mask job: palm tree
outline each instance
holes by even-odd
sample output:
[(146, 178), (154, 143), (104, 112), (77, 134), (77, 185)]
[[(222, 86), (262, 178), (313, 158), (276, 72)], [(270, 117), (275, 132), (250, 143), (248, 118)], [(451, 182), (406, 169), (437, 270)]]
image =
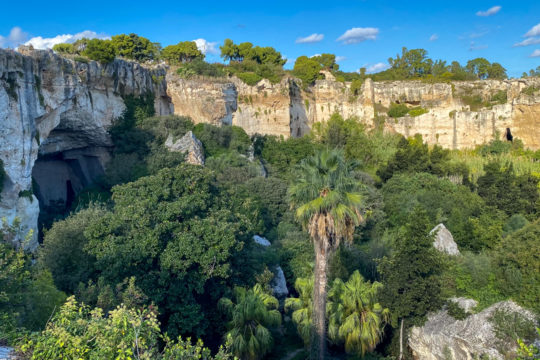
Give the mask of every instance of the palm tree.
[(299, 298), (287, 298), (285, 301), (285, 310), (293, 310), (292, 319), (297, 326), (297, 330), (305, 345), (308, 346), (311, 340), (312, 316), (313, 306), (312, 300), (313, 292), (313, 278), (309, 279), (305, 278), (298, 278), (295, 282), (295, 288), (299, 295)]
[(326, 318), (327, 269), (329, 257), (334, 250), (338, 248), (342, 240), (351, 241), (355, 226), (359, 225), (362, 219), (361, 210), (362, 198), (361, 194), (362, 184), (351, 175), (355, 164), (345, 161), (342, 150), (323, 150), (318, 152), (313, 156), (302, 161), (299, 166), (296, 182), (289, 188), (289, 195), (291, 206), (296, 212), (296, 217), (308, 231), (314, 244), (315, 258), (313, 302), (313, 331), (311, 345), (312, 349), (311, 356), (315, 359), (324, 359), (326, 347)]
[(281, 315), (277, 309), (279, 305), (278, 299), (264, 292), (263, 288), (258, 284), (252, 289), (248, 289), (237, 287), (233, 290), (236, 303), (227, 298), (220, 299), (219, 304), (221, 308), (232, 318), (228, 324), (229, 330), (225, 337), (231, 339), (231, 350), (239, 359), (254, 360), (262, 357), (271, 349), (273, 342), (273, 338), (269, 328), (281, 325)]
[(345, 284), (340, 278), (335, 280), (329, 294), (328, 310), (329, 316), (329, 338), (335, 343), (344, 343), (346, 352), (362, 356), (367, 352), (372, 351), (382, 338), (384, 326), (389, 322), (389, 310), (381, 306), (377, 301), (378, 292), (382, 289), (382, 284), (377, 282), (371, 283), (365, 281), (358, 271), (356, 270)]

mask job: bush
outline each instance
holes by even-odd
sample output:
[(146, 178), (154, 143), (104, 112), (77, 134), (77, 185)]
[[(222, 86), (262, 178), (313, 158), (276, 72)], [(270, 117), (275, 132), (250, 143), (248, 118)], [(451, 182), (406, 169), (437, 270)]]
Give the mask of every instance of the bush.
[(427, 109), (421, 107), (417, 107), (409, 110), (408, 113), (411, 117), (416, 117), (425, 114), (429, 112)]
[(115, 58), (116, 54), (116, 50), (110, 40), (91, 39), (87, 42), (85, 50), (81, 54), (92, 60), (98, 61), (103, 64), (111, 63)]
[(74, 61), (84, 63), (86, 64), (90, 62), (89, 61), (87, 58), (80, 56), (75, 56), (74, 59)]
[[(128, 308), (124, 305), (120, 306), (106, 316), (101, 308), (92, 309), (85, 305), (77, 303), (74, 297), (70, 297), (48, 324), (46, 329), (39, 333), (33, 334), (28, 341), (21, 346), (22, 352), (32, 359), (38, 360), (71, 359), (111, 359), (126, 360), (131, 358), (170, 360), (179, 359), (192, 360), (201, 359), (213, 359), (210, 355), (210, 350), (204, 347), (200, 339), (194, 346), (189, 339), (185, 341), (179, 337), (177, 342), (171, 340), (165, 335), (161, 335), (157, 315), (157, 310), (153, 307), (146, 307), (137, 310)], [(220, 360), (233, 359), (225, 348), (221, 348), (215, 358)], [(163, 352), (159, 350), (159, 343), (162, 339), (165, 344)]]
[(362, 89), (362, 86), (364, 81), (361, 79), (354, 79), (351, 83), (350, 89), (352, 93), (356, 96), (358, 96), (360, 93)]
[(223, 66), (220, 64), (211, 64), (204, 61), (204, 60), (197, 59), (193, 61), (184, 64), (178, 68), (177, 73), (180, 76), (184, 78), (189, 78), (192, 76), (196, 75), (208, 77), (223, 77), (225, 74), (223, 70)]
[(409, 108), (404, 104), (398, 104), (392, 103), (387, 113), (389, 117), (396, 118), (402, 117), (408, 114), (409, 110)]
[(52, 50), (59, 53), (66, 54), (73, 54), (75, 51), (73, 44), (67, 43), (61, 43), (53, 46)]
[(241, 73), (234, 74), (246, 84), (252, 86), (256, 85), (261, 79), (262, 81), (262, 77), (255, 73), (245, 72)]
[(198, 139), (202, 142), (205, 150), (206, 157), (218, 155), (231, 150), (234, 150), (241, 154), (246, 154), (251, 144), (251, 141), (249, 137), (242, 128), (234, 126), (222, 126), (220, 127), (204, 123), (199, 123), (193, 128), (193, 132)]

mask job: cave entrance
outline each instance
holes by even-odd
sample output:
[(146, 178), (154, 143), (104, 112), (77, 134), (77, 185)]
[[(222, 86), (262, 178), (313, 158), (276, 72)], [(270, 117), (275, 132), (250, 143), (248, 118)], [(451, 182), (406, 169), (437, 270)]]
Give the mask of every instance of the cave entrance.
[(43, 236), (42, 232), (43, 228), (50, 228), (53, 222), (66, 217), (77, 203), (77, 197), (83, 191), (94, 185), (104, 174), (104, 165), (110, 156), (105, 148), (87, 148), (83, 149), (70, 150), (53, 154), (40, 155), (33, 166), (32, 175), (34, 193), (39, 200), (40, 210), (38, 225), (40, 241)]

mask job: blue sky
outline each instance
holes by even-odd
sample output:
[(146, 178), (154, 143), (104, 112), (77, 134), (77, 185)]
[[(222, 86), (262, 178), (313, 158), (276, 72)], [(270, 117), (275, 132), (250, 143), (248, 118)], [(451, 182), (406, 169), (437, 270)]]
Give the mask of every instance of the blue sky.
[[(166, 46), (179, 41), (201, 39), (199, 45), (206, 44), (208, 61), (219, 61), (219, 55), (214, 52), (226, 37), (238, 42), (249, 41), (257, 45), (274, 47), (292, 61), (299, 56), (330, 52), (340, 57), (340, 67), (346, 71), (354, 71), (364, 66), (373, 69), (382, 68), (388, 58), (401, 51), (402, 47), (426, 49), (433, 59), (455, 60), (465, 63), (469, 58), (482, 57), (501, 63), (507, 69), (510, 76), (516, 76), (540, 65), (540, 1), (530, 0), (498, 1), (391, 1), (384, 0), (268, 1), (168, 1), (112, 0), (94, 0), (89, 2), (27, 0), (23, 1), (6, 1), (2, 6), (0, 21), (0, 46), (13, 47), (34, 38), (34, 44), (49, 45), (58, 39), (57, 35), (68, 35), (64, 39), (74, 40), (73, 36), (86, 30), (95, 37), (134, 32)], [(297, 42), (301, 38), (310, 37), (313, 42)], [(523, 41), (533, 44), (525, 46), (513, 46)]]

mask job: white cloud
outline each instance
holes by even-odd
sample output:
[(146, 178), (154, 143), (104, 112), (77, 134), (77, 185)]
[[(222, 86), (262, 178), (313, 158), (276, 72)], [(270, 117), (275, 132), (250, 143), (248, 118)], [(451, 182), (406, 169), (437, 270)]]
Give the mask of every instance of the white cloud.
[(530, 56), (531, 57), (540, 57), (540, 49), (536, 49)]
[(377, 36), (379, 33), (379, 28), (374, 28), (369, 27), (367, 28), (353, 28), (348, 30), (336, 40), (341, 41), (345, 44), (353, 44), (362, 42), (368, 40), (376, 40)]
[(540, 23), (530, 29), (524, 36), (525, 37), (529, 37), (540, 36)]
[(436, 34), (432, 34), (429, 39), (431, 41), (435, 41), (439, 39), (439, 36)]
[(366, 65), (366, 73), (374, 73), (386, 70), (391, 66), (385, 63), (380, 62), (375, 64), (370, 65)]
[(204, 54), (218, 54), (218, 51), (216, 47), (217, 43), (218, 42), (209, 42), (205, 39), (199, 38), (200, 39), (193, 40), (196, 44), (198, 49)]
[(471, 40), (469, 50), (470, 51), (480, 50), (488, 48), (488, 45), (484, 45), (480, 44), (481, 45), (476, 44), (473, 40), (472, 42)]
[(99, 34), (93, 31), (87, 30), (74, 34), (64, 34), (49, 38), (44, 38), (40, 36), (34, 37), (27, 41), (24, 45), (32, 45), (36, 49), (50, 49), (55, 45), (61, 43), (72, 43), (83, 38), (87, 38), (91, 39), (95, 38), (102, 39), (110, 39), (110, 36), (102, 33)]
[(475, 14), (478, 16), (485, 17), (491, 16), (496, 14), (500, 11), (502, 7), (500, 6), (494, 6), (492, 7), (486, 11), (479, 11)]
[(336, 60), (336, 62), (340, 62), (346, 60), (346, 57), (344, 56), (336, 56), (335, 62)]
[(0, 47), (15, 47), (19, 45), (25, 41), (27, 39), (28, 35), (27, 33), (22, 31), (23, 30), (19, 27), (15, 26), (10, 31), (9, 35), (5, 37), (4, 36), (0, 36)]
[(531, 45), (540, 44), (540, 38), (531, 37), (526, 39), (521, 42), (514, 44), (513, 47), (520, 47), (527, 46)]
[(298, 38), (295, 42), (298, 44), (305, 43), (316, 43), (322, 41), (324, 38), (324, 34), (320, 34), (314, 33), (306, 37), (302, 37)]

